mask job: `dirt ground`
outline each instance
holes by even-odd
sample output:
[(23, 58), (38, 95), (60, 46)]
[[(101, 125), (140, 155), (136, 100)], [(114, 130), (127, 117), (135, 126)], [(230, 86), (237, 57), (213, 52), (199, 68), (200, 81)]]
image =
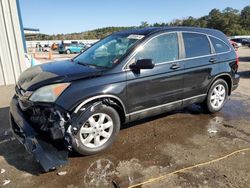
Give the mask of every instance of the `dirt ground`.
[[(3, 187), (65, 187), (69, 188), (82, 187), (113, 187), (112, 181), (121, 187), (126, 187), (140, 183), (145, 182), (137, 187), (250, 187), (250, 149), (236, 153), (230, 156), (217, 161), (171, 175), (165, 175), (174, 171), (197, 164), (217, 159), (238, 150), (250, 147), (250, 52), (250, 48), (246, 48), (242, 47), (239, 51), (240, 61), (240, 67), (239, 72), (241, 76), (240, 86), (232, 95), (221, 112), (212, 115), (204, 114), (199, 106), (193, 105), (183, 110), (162, 115), (152, 118), (127, 125), (121, 130), (118, 138), (112, 147), (104, 152), (97, 155), (84, 157), (70, 154), (69, 165), (48, 173), (42, 173), (39, 165), (35, 161), (15, 139), (9, 136), (8, 109), (9, 101), (14, 93), (13, 86), (5, 87), (0, 87), (0, 168), (7, 170), (3, 173), (0, 173), (0, 188), (5, 180), (10, 180), (10, 183)], [(62, 171), (66, 171), (67, 175), (61, 176), (56, 174)], [(150, 183), (146, 181), (150, 179)]]

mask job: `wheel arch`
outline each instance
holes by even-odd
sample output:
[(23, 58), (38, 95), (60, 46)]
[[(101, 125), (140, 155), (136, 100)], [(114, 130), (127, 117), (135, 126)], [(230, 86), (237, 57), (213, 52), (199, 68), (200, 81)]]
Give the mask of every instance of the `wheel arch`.
[(126, 116), (126, 109), (124, 104), (122, 100), (118, 97), (114, 95), (98, 95), (86, 99), (79, 104), (75, 109), (73, 113), (76, 114), (77, 114), (80, 109), (89, 104), (90, 104), (94, 103), (98, 101), (102, 101), (106, 104), (114, 108), (118, 113), (120, 117), (122, 123), (126, 121), (127, 114)]
[(230, 74), (226, 73), (222, 73), (224, 74), (220, 74), (215, 77), (211, 82), (208, 88), (207, 92), (208, 92), (212, 85), (216, 80), (221, 79), (225, 80), (228, 86), (228, 96), (232, 95), (231, 94), (232, 86), (233, 82)]

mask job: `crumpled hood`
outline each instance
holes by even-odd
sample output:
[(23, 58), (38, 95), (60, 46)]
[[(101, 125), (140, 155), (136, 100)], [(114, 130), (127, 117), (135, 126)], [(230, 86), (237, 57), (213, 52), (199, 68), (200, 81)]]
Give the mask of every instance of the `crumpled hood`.
[(18, 85), (24, 90), (27, 90), (32, 91), (42, 86), (55, 83), (65, 82), (69, 82), (75, 80), (89, 77), (93, 76), (97, 76), (101, 74), (103, 69), (96, 68), (94, 67), (84, 66), (76, 63), (69, 60), (65, 61), (61, 61), (48, 63), (32, 67), (23, 72), (20, 76), (18, 81)]

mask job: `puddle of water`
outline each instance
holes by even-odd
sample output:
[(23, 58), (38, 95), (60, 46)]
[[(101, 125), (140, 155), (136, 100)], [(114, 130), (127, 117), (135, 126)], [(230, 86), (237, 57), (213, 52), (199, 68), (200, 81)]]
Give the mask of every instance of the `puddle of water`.
[(234, 95), (230, 97), (230, 101), (229, 99), (223, 108), (220, 113), (222, 114), (225, 119), (230, 120), (241, 119), (245, 119), (250, 120), (250, 108), (249, 98), (241, 95)]

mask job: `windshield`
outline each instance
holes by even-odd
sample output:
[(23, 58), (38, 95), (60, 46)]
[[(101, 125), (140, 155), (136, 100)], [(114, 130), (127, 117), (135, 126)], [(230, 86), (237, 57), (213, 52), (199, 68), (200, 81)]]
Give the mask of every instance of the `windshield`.
[(144, 37), (145, 36), (139, 35), (112, 35), (97, 43), (85, 51), (74, 59), (74, 62), (85, 65), (99, 66), (108, 68), (119, 62), (119, 59), (130, 49), (134, 46), (136, 42)]

